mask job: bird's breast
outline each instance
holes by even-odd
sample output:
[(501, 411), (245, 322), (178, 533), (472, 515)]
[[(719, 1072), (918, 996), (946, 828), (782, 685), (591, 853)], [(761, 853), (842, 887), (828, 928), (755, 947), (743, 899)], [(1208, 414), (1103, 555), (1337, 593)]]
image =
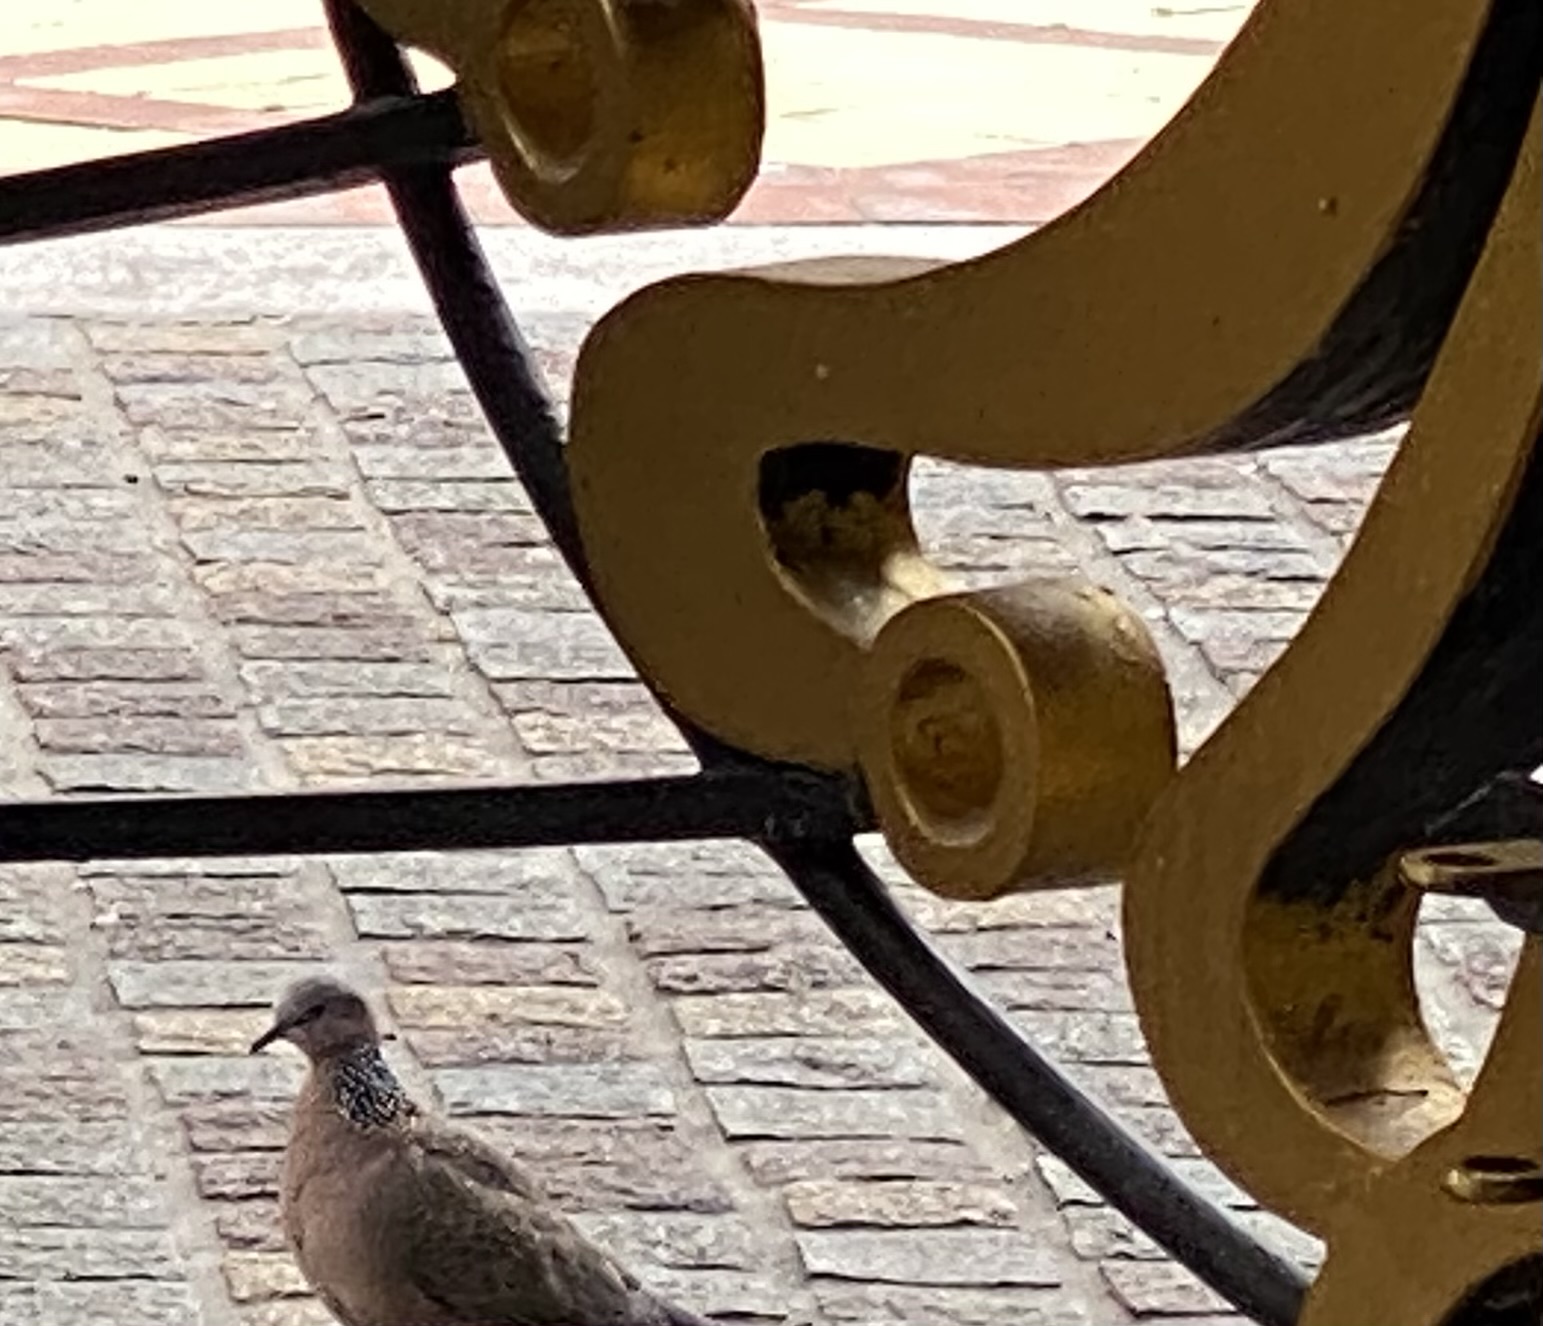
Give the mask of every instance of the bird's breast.
[(416, 1290), (402, 1281), (402, 1272), (377, 1200), (391, 1158), (384, 1147), (371, 1145), (368, 1138), (342, 1136), (319, 1148), (292, 1146), (286, 1160), (282, 1202), (284, 1227), (298, 1266), (307, 1282), (346, 1326), (441, 1326), (431, 1305), (419, 1302)]

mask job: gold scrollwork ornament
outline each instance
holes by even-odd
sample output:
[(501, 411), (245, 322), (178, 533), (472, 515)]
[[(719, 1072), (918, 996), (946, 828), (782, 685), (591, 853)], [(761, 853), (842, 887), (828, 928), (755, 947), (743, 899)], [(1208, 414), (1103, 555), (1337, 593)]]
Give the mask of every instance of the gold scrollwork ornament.
[[(918, 455), (1007, 467), (1113, 464), (1197, 451), (1310, 357), (1404, 225), (1490, 14), (1489, 0), (1443, 0), (1388, 43), (1389, 3), (1264, 0), (1189, 104), (1120, 176), (1067, 216), (1000, 250), (954, 266), (895, 259), (826, 260), (664, 281), (621, 303), (587, 337), (575, 374), (568, 459), (594, 590), (623, 648), (684, 716), (722, 739), (769, 758), (864, 773), (889, 844), (928, 888), (967, 898), (1088, 878), (1128, 859), (1129, 828), (1171, 777), (1176, 756), (1161, 669), (1139, 617), (1091, 585), (1060, 595), (1027, 585), (1021, 609), (1002, 598), (950, 597), (949, 579), (920, 552), (906, 498), (907, 465)], [(1031, 625), (1042, 609), (1078, 634), (1075, 650)], [(1361, 62), (1324, 52), (1378, 50), (1378, 79)], [(996, 744), (985, 758), (960, 758), (973, 734)], [(1089, 697), (1104, 684), (1113, 708), (1102, 717)], [(1251, 157), (1268, 142), (1269, 171)], [(1058, 824), (1076, 841), (1051, 842)]]

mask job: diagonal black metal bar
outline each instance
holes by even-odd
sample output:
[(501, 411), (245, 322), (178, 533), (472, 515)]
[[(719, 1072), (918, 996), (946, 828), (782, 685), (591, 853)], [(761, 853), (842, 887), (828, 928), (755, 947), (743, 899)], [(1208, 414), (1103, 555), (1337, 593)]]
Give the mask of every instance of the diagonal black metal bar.
[(753, 837), (763, 834), (839, 834), (850, 831), (850, 817), (819, 775), (775, 776), (734, 771), (675, 777), (578, 784), (445, 788), (218, 797), (104, 798), (0, 804), (0, 863), (105, 859), (377, 853), (396, 851), (459, 850)]
[[(401, 164), (380, 173), (443, 327), (496, 437), (571, 570), (583, 580), (584, 559), (569, 493), (561, 430), (523, 338), (489, 268), (484, 253), (445, 166)], [(416, 93), (415, 79), (393, 40), (350, 0), (324, 0), (327, 17), (354, 93), (363, 105), (374, 99), (410, 97)]]
[(1308, 1282), (1301, 1270), (1254, 1239), (1219, 1207), (1205, 1199), (1072, 1082), (974, 988), (974, 984), (907, 919), (849, 840), (796, 841), (768, 838), (761, 844), (874, 979), (1018, 1122), (1143, 1231), (1224, 1297), (1264, 1326), (1294, 1326), (1301, 1313)]
[[(571, 572), (588, 589), (588, 570), (571, 498), (562, 431), (524, 340), (446, 168), (428, 165), (392, 168), (381, 175), (403, 231), (443, 327), (493, 433)], [(350, 0), (324, 0), (324, 9), (354, 94), (361, 100), (412, 96), (417, 82), (393, 39)], [(726, 746), (670, 713), (704, 764), (770, 773), (774, 766)]]
[(44, 239), (173, 219), (219, 208), (275, 202), (374, 182), (382, 170), (430, 162), (443, 170), (476, 158), (477, 145), (466, 126), (453, 89), (424, 96), (408, 95), (367, 100), (337, 114), (274, 128), (0, 178), (0, 243)]

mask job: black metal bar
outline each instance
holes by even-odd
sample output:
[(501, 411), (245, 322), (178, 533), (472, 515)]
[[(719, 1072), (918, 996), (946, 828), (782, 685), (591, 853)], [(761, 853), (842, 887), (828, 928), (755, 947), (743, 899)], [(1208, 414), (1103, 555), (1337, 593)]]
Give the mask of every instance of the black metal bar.
[[(449, 339), (492, 430), (571, 570), (584, 580), (584, 558), (571, 502), (561, 431), (526, 344), (501, 293), (445, 166), (403, 164), (381, 172), (403, 231)], [(327, 16), (353, 91), (361, 101), (412, 96), (417, 83), (394, 41), (350, 0), (325, 0)]]
[(1497, 1271), (1469, 1292), (1443, 1326), (1536, 1326), (1543, 1321), (1543, 1253), (1524, 1258)]
[(392, 96), (364, 101), (340, 113), (284, 126), (0, 178), (0, 242), (44, 239), (174, 219), (218, 208), (276, 202), (374, 182), (383, 170), (427, 162), (447, 170), (477, 157), (477, 145), (465, 123), (453, 89), (428, 95)]
[[(495, 437), (573, 575), (589, 590), (589, 573), (571, 497), (561, 429), (526, 344), (460, 200), (448, 168), (426, 165), (393, 168), (382, 175), (400, 224), (450, 343)], [(350, 0), (323, 0), (328, 20), (354, 94), (361, 99), (410, 96), (416, 91), (416, 80), (393, 39)], [(727, 746), (672, 711), (666, 697), (656, 696), (705, 765), (771, 774), (775, 766)]]
[(1490, 840), (1494, 841), (1530, 837), (1543, 839), (1543, 784), (1536, 780), (1530, 770), (1507, 772), (1492, 779), (1451, 811), (1432, 822), (1422, 845), (1435, 846)]
[(803, 842), (768, 839), (761, 844), (867, 971), (1015, 1120), (1065, 1162), (1099, 1194), (1218, 1293), (1264, 1326), (1296, 1326), (1309, 1282), (1301, 1270), (1254, 1239), (1221, 1208), (1202, 1197), (1037, 1050), (904, 915), (849, 841)]
[(377, 853), (755, 837), (767, 833), (843, 833), (850, 822), (824, 780), (814, 775), (769, 777), (735, 771), (666, 778), (542, 786), (445, 788), (221, 797), (103, 798), (0, 804), (0, 863), (105, 859)]

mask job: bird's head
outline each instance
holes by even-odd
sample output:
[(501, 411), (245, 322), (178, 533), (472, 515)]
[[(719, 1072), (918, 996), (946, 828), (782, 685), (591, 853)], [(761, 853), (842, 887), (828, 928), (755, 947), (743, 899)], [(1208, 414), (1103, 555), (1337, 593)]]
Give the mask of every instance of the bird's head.
[(358, 993), (336, 980), (325, 976), (303, 979), (290, 987), (276, 1005), (272, 1025), (250, 1047), (254, 1055), (277, 1040), (286, 1040), (295, 1045), (313, 1062), (367, 1047), (377, 1046), (383, 1038), (365, 1001)]

